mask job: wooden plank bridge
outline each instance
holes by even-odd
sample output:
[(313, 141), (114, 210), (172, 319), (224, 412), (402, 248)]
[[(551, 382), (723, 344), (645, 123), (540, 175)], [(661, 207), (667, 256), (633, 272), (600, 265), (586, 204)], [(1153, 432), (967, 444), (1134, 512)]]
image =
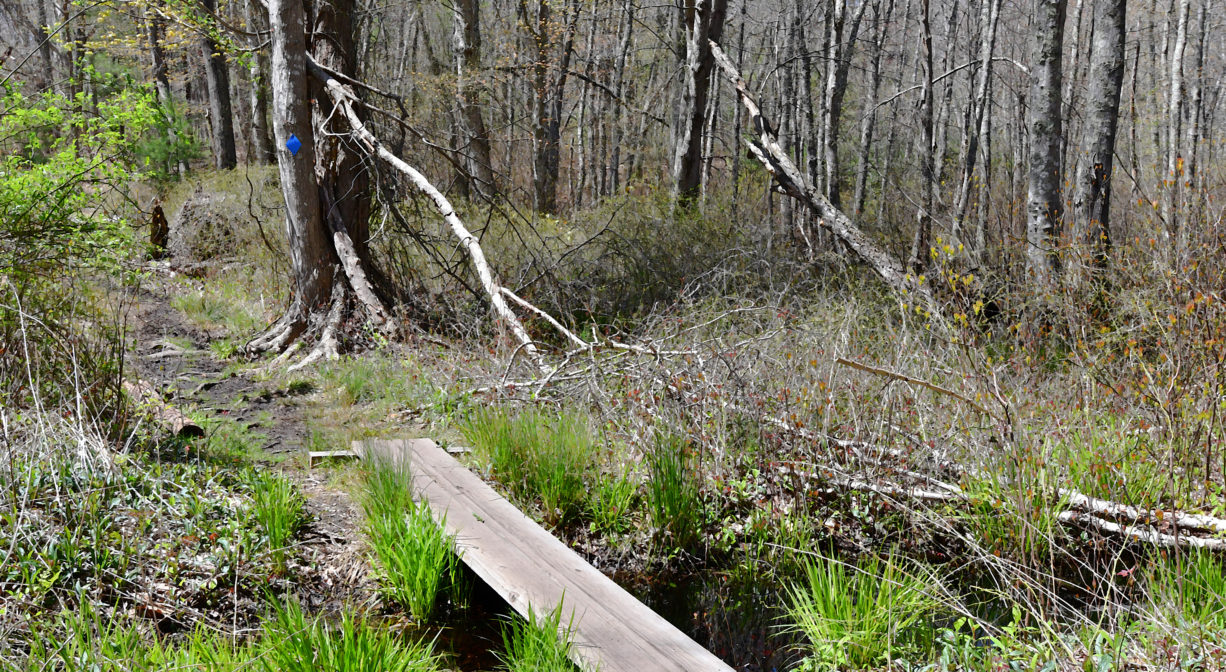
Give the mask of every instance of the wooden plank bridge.
[(564, 627), (569, 621), (573, 643), (571, 658), (584, 672), (731, 672), (731, 668), (613, 582), (496, 492), (431, 440), (355, 441), (354, 451), (365, 457), (378, 457), (402, 464), (407, 460), (415, 496), (427, 499), (437, 520), (445, 519), (446, 532), (455, 535), (462, 561), (525, 618), (531, 608), (539, 618), (561, 604)]

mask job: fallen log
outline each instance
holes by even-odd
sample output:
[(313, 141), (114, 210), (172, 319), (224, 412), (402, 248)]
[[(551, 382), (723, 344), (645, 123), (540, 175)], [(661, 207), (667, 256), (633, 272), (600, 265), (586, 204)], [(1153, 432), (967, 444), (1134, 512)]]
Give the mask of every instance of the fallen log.
[(205, 436), (204, 430), (186, 415), (166, 402), (154, 387), (146, 381), (130, 381), (124, 380), (123, 385), (124, 390), (133, 398), (139, 400), (143, 408), (147, 409), (155, 421), (172, 432), (175, 436), (183, 438), (193, 438)]

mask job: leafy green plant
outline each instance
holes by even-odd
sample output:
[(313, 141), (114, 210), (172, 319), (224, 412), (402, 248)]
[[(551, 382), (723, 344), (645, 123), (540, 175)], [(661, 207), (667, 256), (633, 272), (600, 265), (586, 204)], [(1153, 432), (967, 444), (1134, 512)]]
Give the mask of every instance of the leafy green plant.
[(574, 672), (575, 667), (569, 659), (572, 635), (572, 624), (562, 626), (562, 605), (560, 604), (550, 612), (540, 616), (531, 608), (527, 619), (511, 618), (503, 629), (502, 636), (504, 652), (500, 656), (505, 671), (512, 672)]
[(443, 591), (455, 586), (458, 580), (458, 562), (454, 542), (434, 519), (428, 503), (414, 501), (409, 490), (410, 476), (405, 468), (377, 461), (366, 475), (367, 492), (363, 499), (365, 514), (365, 529), (382, 575), (384, 590), (391, 599), (404, 606), (416, 621), (425, 621), (431, 618)]
[(689, 549), (698, 541), (703, 521), (703, 510), (700, 487), (697, 481), (699, 477), (691, 467), (690, 444), (684, 439), (672, 434), (657, 436), (653, 450), (647, 454), (648, 478), (646, 484), (646, 499), (651, 522), (673, 549)]
[(278, 567), (285, 567), (287, 548), (302, 524), (305, 501), (293, 483), (283, 477), (269, 474), (261, 474), (253, 482), (253, 514), (264, 534), (268, 549)]
[(440, 661), (428, 641), (407, 641), (393, 631), (356, 620), (350, 613), (344, 613), (337, 627), (329, 627), (322, 619), (309, 619), (295, 602), (277, 608), (274, 620), (265, 633), (256, 666), (266, 672), (316, 672), (331, 671), (362, 672), (431, 672), (441, 669)]
[(878, 665), (885, 659), (919, 650), (933, 635), (925, 618), (936, 608), (936, 601), (927, 594), (927, 584), (923, 579), (906, 571), (892, 555), (882, 559), (873, 555), (858, 567), (849, 567), (833, 559), (817, 558), (805, 566), (806, 582), (789, 586), (788, 628), (803, 634), (808, 640), (808, 664), (812, 669), (863, 668)]

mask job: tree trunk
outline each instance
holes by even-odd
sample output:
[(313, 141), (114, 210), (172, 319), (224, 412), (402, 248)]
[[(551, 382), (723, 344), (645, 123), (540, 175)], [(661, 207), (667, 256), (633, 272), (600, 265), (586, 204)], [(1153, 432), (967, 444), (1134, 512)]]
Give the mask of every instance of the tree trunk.
[(830, 24), (830, 58), (827, 63), (825, 97), (823, 109), (824, 170), (825, 176), (824, 183), (827, 197), (836, 208), (841, 208), (842, 179), (838, 148), (843, 102), (856, 39), (863, 14), (869, 3), (865, 0), (857, 3), (849, 28), (845, 30), (846, 0), (836, 0)]
[[(208, 89), (210, 124), (211, 128), (215, 169), (230, 169), (236, 167), (237, 161), (230, 93), (230, 81), (227, 60), (218, 43), (212, 36), (206, 34), (201, 43), (202, 54), (206, 65), (206, 84)], [(216, 0), (200, 0), (202, 7), (209, 16), (214, 16), (216, 9)], [(206, 30), (216, 30), (216, 22), (210, 22)]]
[(870, 74), (869, 97), (866, 102), (866, 109), (861, 124), (858, 160), (852, 207), (852, 215), (859, 218), (863, 211), (867, 195), (869, 159), (873, 145), (878, 103), (882, 73), (881, 65), (888, 24), (893, 14), (894, 0), (888, 0), (883, 14), (881, 10), (881, 0), (877, 0), (874, 4), (872, 21), (873, 29), (873, 49), (870, 58)]
[(909, 270), (918, 276), (923, 274), (929, 263), (931, 242), (931, 230), (936, 191), (935, 150), (933, 143), (933, 118), (934, 86), (932, 37), (930, 19), (930, 0), (921, 0), (921, 34), (924, 75), (919, 122), (921, 131), (917, 152), (919, 156), (922, 197), (920, 210), (917, 214), (917, 223), (908, 263)]
[(1031, 84), (1029, 102), (1030, 157), (1027, 204), (1026, 248), (1027, 268), (1037, 286), (1045, 289), (1051, 287), (1059, 270), (1056, 246), (1062, 223), (1060, 138), (1062, 133), (1061, 102), (1063, 29), (1065, 21), (1066, 0), (1035, 0), (1036, 14), (1032, 32), (1034, 36), (1030, 70)]
[[(974, 102), (973, 122), (966, 136), (966, 149), (963, 153), (963, 163), (960, 183), (957, 194), (955, 226), (960, 226), (967, 216), (975, 168), (977, 163), (980, 144), (987, 141), (989, 119), (988, 108), (991, 94), (992, 60), (998, 23), (1001, 0), (986, 0), (983, 4), (980, 18), (982, 29), (979, 58), (980, 62)], [(987, 190), (985, 184), (981, 191)], [(976, 248), (975, 252), (982, 251)]]
[(492, 165), (489, 133), (485, 124), (479, 103), (481, 86), (475, 75), (481, 69), (480, 56), (481, 42), (479, 0), (455, 0), (453, 7), (454, 20), (453, 43), (457, 81), (457, 95), (467, 141), (466, 157), (469, 171), (474, 180), (476, 192), (484, 198), (489, 198), (497, 191)]
[(685, 0), (682, 9), (682, 24), (685, 34), (685, 61), (683, 65), (684, 88), (677, 118), (679, 128), (674, 149), (673, 168), (674, 194), (685, 202), (700, 196), (702, 176), (702, 141), (713, 64), (709, 42), (721, 39), (728, 0)]
[(1183, 163), (1182, 130), (1184, 111), (1184, 65), (1190, 8), (1190, 0), (1178, 0), (1178, 14), (1173, 46), (1170, 55), (1168, 108), (1167, 115), (1167, 192), (1165, 217), (1168, 234), (1172, 239), (1172, 269), (1180, 269), (1187, 258), (1188, 238), (1186, 227), (1183, 221), (1182, 202)]
[[(250, 79), (250, 104), (251, 120), (250, 135), (252, 151), (251, 160), (262, 164), (272, 162), (274, 157), (273, 141), (267, 125), (268, 113), (268, 88), (267, 75), (268, 67), (267, 52), (262, 48), (256, 50), (251, 56), (249, 69)], [(252, 5), (258, 0), (248, 0), (243, 4), (249, 32), (255, 32), (266, 29), (266, 22), (261, 15), (264, 8)], [(259, 38), (252, 38), (252, 48), (257, 46)]]
[(1076, 218), (1075, 223), (1076, 241), (1087, 246), (1095, 266), (1102, 268), (1107, 264), (1111, 239), (1109, 214), (1114, 151), (1125, 62), (1126, 0), (1094, 0), (1094, 31), (1085, 111), (1083, 144), (1085, 155), (1079, 165), (1075, 200)]
[[(334, 275), (335, 259), (325, 234), (315, 173), (316, 153), (306, 66), (306, 41), (304, 8), (301, 0), (268, 0), (272, 36), (271, 83), (273, 103), (273, 123), (277, 160), (286, 207), (286, 227), (290, 253), (293, 288), (291, 305), (282, 321), (266, 334), (269, 349), (281, 350), (306, 329), (308, 315), (313, 311), (324, 308), (331, 297)], [(302, 144), (297, 152), (287, 149), (292, 137)], [(259, 338), (252, 345), (258, 347), (263, 344)]]

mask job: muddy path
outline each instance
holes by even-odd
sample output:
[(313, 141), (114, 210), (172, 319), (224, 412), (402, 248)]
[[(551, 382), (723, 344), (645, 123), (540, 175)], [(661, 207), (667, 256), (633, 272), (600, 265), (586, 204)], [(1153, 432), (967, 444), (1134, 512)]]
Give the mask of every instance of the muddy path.
[(190, 322), (172, 303), (175, 287), (166, 269), (158, 268), (151, 279), (129, 292), (126, 378), (137, 377), (153, 386), (168, 403), (185, 412), (210, 429), (228, 421), (253, 444), (247, 446), (259, 468), (274, 470), (297, 483), (305, 498), (306, 520), (297, 542), (300, 550), (292, 581), (297, 598), (310, 609), (336, 612), (359, 605), (375, 603), (372, 579), (368, 574), (360, 532), (360, 512), (346, 494), (327, 484), (328, 475), (307, 470), (306, 449), (308, 436), (303, 398), (278, 387), (275, 378), (260, 380), (249, 371), (220, 360), (209, 347), (216, 336)]

